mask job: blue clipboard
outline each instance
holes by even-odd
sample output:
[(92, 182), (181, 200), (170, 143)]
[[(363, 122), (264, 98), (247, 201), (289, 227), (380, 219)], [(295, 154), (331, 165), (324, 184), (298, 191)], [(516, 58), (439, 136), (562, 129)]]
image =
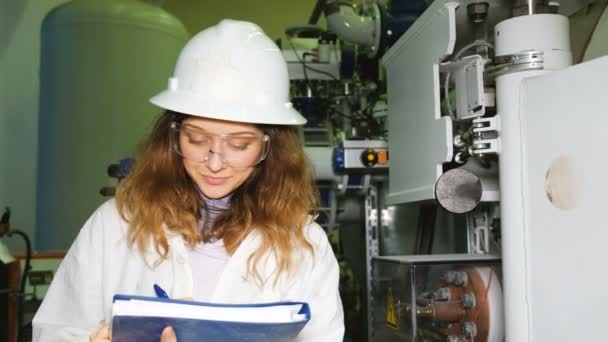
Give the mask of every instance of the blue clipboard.
[(224, 341), (228, 342), (237, 341), (265, 342), (270, 341), (289, 341), (294, 339), (310, 319), (311, 315), (308, 304), (301, 302), (283, 302), (252, 304), (225, 304), (209, 303), (140, 296), (120, 295), (115, 295), (112, 302), (133, 300), (155, 302), (183, 304), (187, 305), (226, 308), (252, 308), (300, 304), (301, 308), (298, 314), (304, 315), (305, 319), (301, 321), (284, 323), (251, 323), (168, 317), (115, 315), (112, 319), (112, 342), (140, 342), (159, 341), (162, 330), (169, 325), (173, 327), (179, 342), (212, 341)]

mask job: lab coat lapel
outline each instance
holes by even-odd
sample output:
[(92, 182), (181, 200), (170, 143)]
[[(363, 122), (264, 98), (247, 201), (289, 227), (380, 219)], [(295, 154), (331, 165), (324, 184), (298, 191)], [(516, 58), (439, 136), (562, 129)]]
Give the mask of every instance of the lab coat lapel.
[(274, 273), (276, 270), (276, 260), (270, 252), (262, 258), (258, 264), (258, 272), (264, 281), (261, 285), (253, 275), (248, 273), (248, 262), (249, 258), (257, 249), (261, 243), (261, 236), (253, 230), (246, 238), (237, 249), (228, 262), (212, 296), (212, 302), (223, 303), (249, 303), (278, 301), (280, 296), (273, 285)]
[(189, 256), (183, 239), (179, 236), (169, 238), (170, 248), (169, 257), (173, 271), (172, 295), (174, 298), (187, 299), (193, 297), (193, 283), (192, 268), (189, 260)]

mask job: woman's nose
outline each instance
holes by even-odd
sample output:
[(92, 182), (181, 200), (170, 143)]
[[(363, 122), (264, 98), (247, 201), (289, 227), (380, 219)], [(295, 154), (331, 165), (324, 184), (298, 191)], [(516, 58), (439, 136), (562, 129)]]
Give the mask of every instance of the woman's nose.
[(212, 150), (209, 150), (207, 158), (207, 166), (211, 171), (216, 172), (221, 171), (224, 167), (224, 161), (220, 153), (216, 152)]

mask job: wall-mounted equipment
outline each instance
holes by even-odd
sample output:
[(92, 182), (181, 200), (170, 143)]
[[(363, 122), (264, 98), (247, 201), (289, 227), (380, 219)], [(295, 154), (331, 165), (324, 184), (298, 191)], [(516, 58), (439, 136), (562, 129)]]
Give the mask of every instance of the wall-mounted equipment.
[(500, 259), (494, 256), (440, 255), (421, 255), (417, 256), (391, 256), (377, 257), (373, 259), (373, 312), (374, 340), (386, 342), (395, 341), (434, 341), (467, 342), (479, 341), (500, 342), (504, 341), (504, 327), (502, 307), (503, 294), (501, 286)]

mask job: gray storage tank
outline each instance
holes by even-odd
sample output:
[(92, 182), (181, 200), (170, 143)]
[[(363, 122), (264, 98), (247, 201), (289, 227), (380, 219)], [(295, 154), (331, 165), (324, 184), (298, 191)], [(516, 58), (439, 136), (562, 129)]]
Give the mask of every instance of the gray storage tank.
[(41, 45), (39, 147), (36, 222), (36, 246), (38, 250), (66, 249), (76, 236), (80, 228), (96, 207), (106, 200), (99, 192), (101, 187), (108, 184), (107, 167), (120, 159), (131, 156), (159, 113), (159, 109), (148, 103), (148, 98), (165, 88), (179, 52), (188, 39), (188, 33), (180, 21), (160, 8), (137, 0), (76, 0), (51, 11), (44, 20), (41, 32)]

